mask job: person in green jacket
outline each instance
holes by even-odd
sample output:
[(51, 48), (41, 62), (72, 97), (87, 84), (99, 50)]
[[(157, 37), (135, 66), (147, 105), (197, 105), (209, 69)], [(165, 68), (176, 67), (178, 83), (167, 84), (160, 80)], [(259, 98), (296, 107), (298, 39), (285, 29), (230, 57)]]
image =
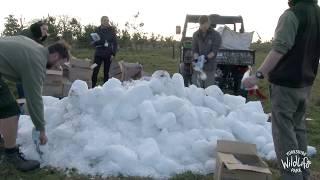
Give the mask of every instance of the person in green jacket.
[[(259, 80), (266, 79), (270, 82), (270, 98), (272, 114), (271, 120), (272, 124), (272, 132), (275, 150), (281, 174), (282, 180), (306, 180), (310, 179), (310, 173), (309, 166), (311, 162), (307, 156), (307, 131), (305, 117), (311, 91), (313, 85), (317, 74), (319, 64), (320, 52), (320, 8), (318, 4), (318, 0), (288, 0), (289, 8), (280, 17), (276, 28), (271, 50), (255, 74), (245, 79), (243, 83), (246, 88), (250, 88), (256, 85)], [(292, 161), (297, 159), (300, 161), (296, 164)]]
[(67, 44), (61, 41), (53, 44), (47, 47), (41, 45), (29, 38), (20, 35), (20, 36), (1, 37), (0, 40), (0, 117), (0, 131), (4, 140), (4, 149), (5, 147), (4, 158), (5, 162), (12, 164), (19, 170), (24, 171), (32, 170), (40, 167), (40, 163), (38, 161), (30, 160), (26, 160), (23, 156), (16, 144), (19, 114), (19, 108), (15, 99), (12, 95), (4, 79), (14, 82), (21, 82), (23, 87), (30, 115), (36, 130), (40, 131), (40, 143), (43, 145), (47, 143), (47, 139), (45, 127), (43, 102), (42, 97), (42, 88), (45, 76), (46, 76), (46, 70), (58, 64), (62, 64), (68, 62), (70, 57), (69, 48)]
[[(22, 35), (27, 37), (33, 40), (42, 45), (47, 38), (48, 36), (48, 26), (46, 22), (44, 21), (39, 21), (29, 25), (31, 26), (27, 29), (24, 29), (21, 34)], [(21, 83), (17, 83), (16, 86), (19, 99), (20, 98), (25, 98), (23, 89)]]

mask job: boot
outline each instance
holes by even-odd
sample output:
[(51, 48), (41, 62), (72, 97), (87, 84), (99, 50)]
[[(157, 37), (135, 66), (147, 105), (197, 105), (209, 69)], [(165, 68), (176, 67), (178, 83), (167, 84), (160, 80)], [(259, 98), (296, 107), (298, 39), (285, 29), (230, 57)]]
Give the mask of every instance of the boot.
[(4, 155), (4, 161), (8, 164), (13, 165), (17, 170), (25, 172), (34, 170), (40, 168), (40, 164), (38, 161), (32, 160), (28, 160), (24, 158), (24, 154), (21, 152), (20, 153), (19, 147), (15, 147), (15, 148), (11, 150), (7, 150), (6, 148)]

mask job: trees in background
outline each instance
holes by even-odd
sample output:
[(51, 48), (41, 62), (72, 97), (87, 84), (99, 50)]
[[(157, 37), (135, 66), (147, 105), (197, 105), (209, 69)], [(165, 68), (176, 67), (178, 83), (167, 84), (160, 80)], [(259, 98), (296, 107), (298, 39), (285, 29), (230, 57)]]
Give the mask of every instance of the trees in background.
[(49, 34), (48, 41), (53, 42), (59, 39), (59, 29), (61, 28), (58, 28), (57, 23), (57, 18), (49, 15), (48, 16), (46, 19), (48, 26), (48, 32)]
[(7, 17), (5, 17), (6, 22), (4, 24), (5, 29), (4, 30), (2, 33), (4, 36), (12, 36), (22, 32), (23, 27), (20, 23), (19, 25), (19, 21), (18, 19), (13, 16), (15, 15), (10, 15)]
[[(74, 46), (79, 47), (89, 47), (91, 39), (90, 34), (95, 31), (97, 27), (91, 24), (87, 25), (82, 25), (80, 21), (76, 18), (67, 16), (66, 15), (54, 17), (49, 15), (40, 19), (35, 19), (30, 22), (35, 22), (39, 20), (45, 20), (48, 25), (48, 31), (49, 35), (47, 43), (49, 43), (61, 39), (63, 39)], [(152, 48), (171, 47), (174, 42), (172, 37), (165, 37), (161, 35), (157, 35), (153, 33), (149, 34), (143, 31), (144, 24), (140, 18), (140, 14), (138, 11), (130, 20), (125, 23), (124, 29), (119, 28), (118, 24), (111, 22), (110, 23), (114, 28), (117, 34), (119, 44), (120, 48), (139, 50), (145, 48)], [(4, 36), (9, 36), (18, 35), (25, 29), (29, 27), (31, 23), (25, 23), (20, 20), (13, 15), (9, 15), (8, 17), (5, 17), (4, 29), (1, 35)]]

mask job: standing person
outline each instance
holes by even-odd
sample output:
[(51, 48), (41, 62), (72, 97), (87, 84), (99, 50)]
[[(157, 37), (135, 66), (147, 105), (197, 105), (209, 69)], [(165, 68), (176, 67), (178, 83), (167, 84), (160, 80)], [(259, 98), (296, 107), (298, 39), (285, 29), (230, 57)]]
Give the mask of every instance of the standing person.
[[(215, 77), (216, 69), (217, 63), (216, 65), (215, 59), (217, 55), (217, 52), (221, 45), (221, 37), (219, 33), (212, 28), (210, 26), (209, 17), (204, 15), (199, 18), (199, 20), (200, 28), (193, 35), (192, 45), (193, 55), (195, 61), (197, 60), (199, 56), (203, 55), (205, 58), (206, 62), (203, 68), (204, 71), (207, 75), (207, 79), (202, 82), (202, 87), (204, 88), (215, 84)], [(194, 71), (192, 79), (194, 84), (196, 80), (195, 75), (196, 75), (195, 71)]]
[[(301, 167), (302, 173), (296, 173), (289, 171), (292, 169), (284, 167), (283, 163), (288, 158), (297, 157), (296, 153), (292, 155), (286, 153), (292, 150), (299, 150), (305, 152), (307, 151), (307, 139), (305, 119), (306, 108), (311, 89), (317, 74), (320, 54), (320, 9), (317, 4), (317, 0), (289, 0), (288, 3), (290, 8), (283, 13), (280, 18), (275, 31), (275, 35), (271, 50), (258, 70), (255, 75), (251, 76), (244, 80), (244, 85), (249, 88), (257, 84), (258, 80), (266, 77), (270, 83), (270, 94), (272, 113), (272, 130), (275, 149), (283, 180), (305, 180), (309, 179), (309, 172), (308, 168)], [(303, 155), (300, 160), (307, 159)]]
[(97, 78), (101, 64), (104, 63), (104, 82), (106, 82), (109, 78), (109, 71), (112, 59), (115, 57), (117, 50), (117, 39), (115, 29), (111, 26), (109, 22), (109, 18), (106, 16), (102, 16), (101, 19), (101, 24), (102, 25), (97, 28), (96, 33), (99, 37), (99, 40), (93, 41), (92, 43), (95, 47), (96, 49), (94, 57), (94, 63), (98, 65), (93, 69), (92, 80), (92, 88), (94, 88), (97, 84)]
[(39, 21), (30, 25), (29, 29), (25, 29), (22, 33), (21, 35), (27, 36), (28, 37), (32, 39), (38, 43), (43, 45), (44, 41), (47, 39), (48, 35), (48, 26), (46, 22), (44, 21)]
[(22, 171), (28, 171), (39, 168), (41, 164), (37, 161), (31, 160), (26, 160), (16, 145), (19, 115), (19, 108), (6, 83), (3, 78), (15, 82), (21, 82), (22, 85), (25, 92), (26, 100), (30, 115), (36, 130), (40, 131), (40, 142), (42, 145), (47, 143), (42, 95), (42, 88), (47, 68), (50, 68), (57, 64), (61, 64), (67, 62), (70, 58), (68, 47), (64, 42), (58, 42), (51, 45), (46, 48), (27, 37), (23, 36), (0, 37), (0, 119), (0, 131), (4, 140), (4, 161)]

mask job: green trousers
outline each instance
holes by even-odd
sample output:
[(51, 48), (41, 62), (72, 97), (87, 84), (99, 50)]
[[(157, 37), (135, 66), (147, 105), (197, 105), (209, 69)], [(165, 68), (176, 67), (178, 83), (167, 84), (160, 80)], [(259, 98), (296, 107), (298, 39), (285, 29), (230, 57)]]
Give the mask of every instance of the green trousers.
[[(293, 150), (301, 150), (298, 152), (307, 152), (307, 137), (305, 119), (306, 108), (308, 103), (311, 87), (299, 88), (290, 88), (271, 84), (270, 89), (270, 94), (272, 110), (272, 131), (276, 154), (281, 174), (283, 180), (305, 180), (309, 179), (310, 174), (308, 168), (299, 168), (293, 165), (293, 167), (285, 166), (285, 163), (290, 162), (296, 158), (294, 157), (300, 157), (300, 164), (303, 159), (307, 159), (304, 154), (296, 153), (287, 153)], [(297, 168), (302, 171), (295, 171)]]
[(20, 113), (19, 107), (14, 97), (11, 93), (8, 86), (1, 77), (1, 73), (0, 75), (0, 119), (2, 119), (14, 116), (21, 114)]

